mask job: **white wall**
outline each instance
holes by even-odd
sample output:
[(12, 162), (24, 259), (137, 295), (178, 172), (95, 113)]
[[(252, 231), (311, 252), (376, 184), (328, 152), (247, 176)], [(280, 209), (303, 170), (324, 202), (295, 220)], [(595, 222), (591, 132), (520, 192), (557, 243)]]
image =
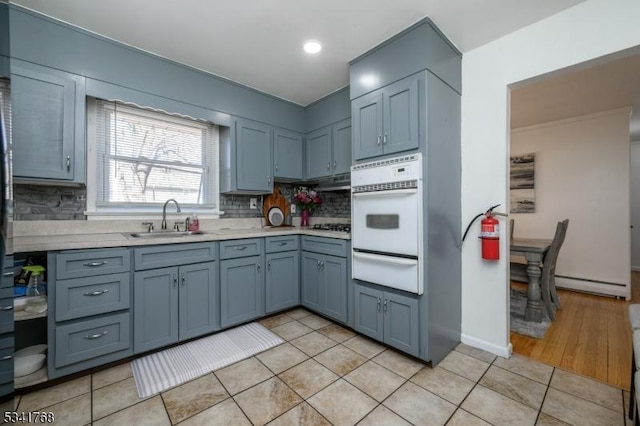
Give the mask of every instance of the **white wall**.
[(535, 190), (536, 212), (531, 214), (512, 214), (515, 221), (514, 237), (553, 238), (557, 222), (566, 218), (570, 219), (567, 235), (558, 260), (556, 274), (571, 278), (558, 278), (556, 285), (626, 297), (629, 292), (630, 276), (630, 235), (629, 231), (630, 217), (629, 188), (630, 183), (629, 152), (629, 108), (615, 110), (515, 129), (511, 133), (511, 155), (535, 152)]
[[(463, 230), (471, 218), (496, 203), (501, 203), (504, 211), (508, 197), (507, 179), (509, 151), (509, 127), (508, 123), (509, 97), (508, 86), (527, 79), (626, 49), (640, 46), (640, 26), (637, 22), (640, 15), (640, 0), (589, 0), (567, 10), (465, 54), (462, 65), (463, 86), (462, 105), (462, 203)], [(503, 356), (508, 356), (510, 352), (508, 329), (508, 284), (507, 280), (508, 254), (507, 244), (501, 244), (501, 261), (492, 263), (483, 262), (480, 257), (479, 243), (473, 237), (464, 244), (462, 254), (462, 341), (468, 344), (486, 349)]]

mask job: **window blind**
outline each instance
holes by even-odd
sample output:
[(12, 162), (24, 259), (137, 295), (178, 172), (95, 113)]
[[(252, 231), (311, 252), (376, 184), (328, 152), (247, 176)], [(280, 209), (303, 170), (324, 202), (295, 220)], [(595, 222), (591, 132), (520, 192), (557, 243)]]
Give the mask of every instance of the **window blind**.
[[(2, 112), (7, 140), (9, 171), (8, 169), (9, 182), (11, 182), (12, 174), (13, 174), (12, 167), (13, 162), (12, 155), (12, 130), (11, 121), (12, 117), (11, 112), (11, 107), (10, 86), (8, 81), (0, 80), (0, 98), (2, 106)], [(13, 185), (8, 183), (7, 187), (9, 200), (13, 200)], [(13, 215), (13, 206), (11, 201), (9, 204), (9, 214)]]
[(217, 126), (197, 120), (144, 108), (122, 104), (118, 102), (97, 100), (95, 121), (97, 168), (97, 206), (128, 207), (161, 204), (173, 197), (183, 206), (195, 206), (215, 210), (218, 204), (217, 183), (217, 158), (219, 135)]

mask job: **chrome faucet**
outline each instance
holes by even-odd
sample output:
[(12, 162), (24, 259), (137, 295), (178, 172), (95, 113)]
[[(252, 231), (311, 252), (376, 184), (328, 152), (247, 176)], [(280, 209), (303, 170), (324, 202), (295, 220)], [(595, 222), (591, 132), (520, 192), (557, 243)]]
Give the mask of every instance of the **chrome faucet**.
[(165, 230), (167, 229), (166, 216), (166, 209), (169, 202), (174, 202), (176, 205), (177, 209), (177, 213), (181, 213), (181, 209), (178, 203), (175, 199), (168, 199), (164, 204), (162, 214), (161, 230)]

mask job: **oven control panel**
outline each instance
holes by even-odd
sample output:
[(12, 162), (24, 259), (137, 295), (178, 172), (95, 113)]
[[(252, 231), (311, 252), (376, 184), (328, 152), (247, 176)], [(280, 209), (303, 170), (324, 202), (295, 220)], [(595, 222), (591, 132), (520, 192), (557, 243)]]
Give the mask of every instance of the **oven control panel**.
[(396, 182), (411, 181), (418, 181), (422, 179), (422, 159), (420, 153), (370, 162), (358, 164), (351, 167), (351, 184), (352, 188), (364, 185), (389, 184)]

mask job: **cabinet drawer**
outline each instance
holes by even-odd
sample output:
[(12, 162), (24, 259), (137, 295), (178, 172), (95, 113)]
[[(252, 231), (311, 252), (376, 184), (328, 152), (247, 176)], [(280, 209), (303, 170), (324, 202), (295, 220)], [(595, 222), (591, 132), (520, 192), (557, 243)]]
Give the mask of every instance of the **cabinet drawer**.
[(129, 272), (130, 268), (130, 253), (128, 249), (111, 249), (109, 250), (96, 250), (73, 252), (61, 252), (56, 255), (56, 277), (59, 279), (67, 279), (115, 273)]
[(220, 259), (226, 259), (244, 257), (258, 255), (262, 253), (263, 238), (255, 238), (253, 239), (246, 239), (222, 241), (220, 243)]
[(130, 314), (128, 312), (56, 327), (55, 334), (56, 338), (55, 351), (55, 366), (60, 367), (129, 348), (131, 344), (130, 333)]
[(12, 287), (14, 284), (13, 278), (14, 276), (14, 266), (13, 264), (14, 260), (13, 256), (5, 256), (4, 263), (2, 271), (2, 276), (0, 279), (0, 287), (4, 288), (7, 287)]
[(13, 298), (13, 288), (2, 288), (0, 291), (0, 334), (3, 333), (12, 332), (14, 329), (14, 321)]
[(204, 243), (178, 244), (138, 248), (134, 249), (134, 258), (135, 270), (141, 270), (183, 265), (187, 264), (214, 261), (216, 258), (216, 243), (210, 242)]
[(299, 246), (299, 237), (294, 235), (292, 236), (287, 236), (269, 237), (265, 238), (266, 253), (271, 253), (287, 251), (297, 250)]
[[(13, 381), (14, 377), (14, 363), (13, 354), (14, 350), (13, 346), (0, 349), (0, 384), (8, 383)], [(14, 336), (11, 336), (12, 341)]]
[(331, 255), (342, 257), (348, 257), (348, 243), (346, 240), (322, 237), (304, 236), (302, 238), (302, 250)]
[(62, 321), (126, 309), (130, 307), (130, 273), (122, 273), (68, 280), (58, 280), (55, 286), (56, 298), (56, 308), (55, 313), (56, 321)]

